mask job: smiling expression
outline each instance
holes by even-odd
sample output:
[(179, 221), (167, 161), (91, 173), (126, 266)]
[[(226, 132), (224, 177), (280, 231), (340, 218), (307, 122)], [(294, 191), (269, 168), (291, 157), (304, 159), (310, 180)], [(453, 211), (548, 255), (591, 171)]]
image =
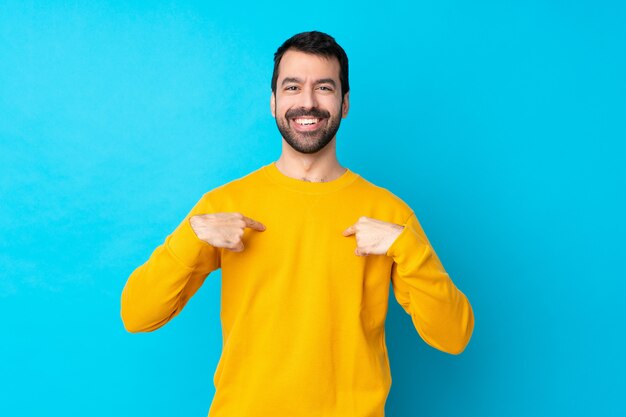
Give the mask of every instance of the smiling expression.
[(334, 57), (327, 58), (294, 50), (288, 50), (283, 55), (279, 65), (276, 92), (271, 95), (271, 110), (283, 139), (294, 149), (299, 152), (309, 154), (317, 152), (323, 148), (334, 139), (342, 118), (347, 116), (349, 105), (349, 93), (346, 94), (342, 103), (339, 75), (340, 67), (338, 60)]

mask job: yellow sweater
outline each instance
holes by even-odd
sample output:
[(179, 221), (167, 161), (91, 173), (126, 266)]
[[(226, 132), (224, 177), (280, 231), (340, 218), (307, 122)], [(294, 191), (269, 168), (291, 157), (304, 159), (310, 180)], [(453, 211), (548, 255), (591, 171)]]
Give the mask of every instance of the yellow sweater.
[[(309, 182), (285, 176), (272, 162), (244, 176), (207, 192), (175, 230), (128, 279), (121, 296), (121, 317), (128, 332), (144, 332), (156, 330), (177, 315), (202, 284), (209, 273), (221, 267), (222, 273), (221, 297), (222, 354), (214, 375), (215, 394), (208, 417), (382, 417), (391, 379), (384, 329), (391, 280), (395, 298), (408, 314), (421, 338), (434, 348), (453, 354), (461, 353), (469, 341), (474, 327), (473, 311), (467, 298), (451, 281), (410, 207), (386, 189), (374, 185), (349, 169), (340, 177), (330, 182)], [(245, 247), (241, 253), (214, 247), (196, 237), (187, 218), (196, 214), (238, 211), (265, 224), (265, 232), (246, 228), (242, 239)], [(356, 256), (356, 237), (342, 235), (361, 215), (406, 226), (384, 255)]]

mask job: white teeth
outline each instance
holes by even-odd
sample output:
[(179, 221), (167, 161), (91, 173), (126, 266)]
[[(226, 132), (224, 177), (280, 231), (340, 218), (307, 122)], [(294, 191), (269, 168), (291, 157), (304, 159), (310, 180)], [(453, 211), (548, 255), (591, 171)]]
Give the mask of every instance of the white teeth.
[(296, 122), (302, 125), (308, 125), (317, 123), (320, 120), (318, 119), (295, 119)]

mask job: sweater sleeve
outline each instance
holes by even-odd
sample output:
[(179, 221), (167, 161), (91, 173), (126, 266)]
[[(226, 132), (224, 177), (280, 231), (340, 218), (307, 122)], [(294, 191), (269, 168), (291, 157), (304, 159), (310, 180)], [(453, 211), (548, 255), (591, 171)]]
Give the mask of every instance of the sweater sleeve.
[(121, 316), (125, 329), (132, 333), (153, 331), (163, 326), (179, 313), (204, 282), (209, 273), (220, 267), (220, 250), (198, 238), (191, 226), (189, 218), (197, 214), (205, 214), (213, 212), (206, 193), (185, 217), (175, 230), (154, 250), (148, 260), (133, 271), (127, 281), (121, 295)]
[(413, 211), (405, 223), (404, 228), (389, 248), (386, 254), (394, 259), (391, 277), (393, 290), (397, 301), (410, 316), (418, 333), (424, 341), (436, 349), (452, 354), (460, 354), (468, 344), (474, 328), (474, 317), (472, 308), (467, 298), (454, 284), (445, 270), (424, 232), (414, 212)]

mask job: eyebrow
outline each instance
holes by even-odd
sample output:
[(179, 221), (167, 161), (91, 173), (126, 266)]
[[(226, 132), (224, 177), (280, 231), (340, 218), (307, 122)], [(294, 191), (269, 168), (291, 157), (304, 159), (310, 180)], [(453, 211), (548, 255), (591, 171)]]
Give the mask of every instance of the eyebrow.
[[(331, 78), (322, 78), (324, 79), (319, 79), (315, 81), (315, 84), (321, 84), (326, 83), (330, 84), (334, 87), (336, 87), (336, 82)], [(282, 86), (290, 82), (300, 83), (303, 81), (299, 78), (295, 77), (287, 77), (282, 81), (281, 86)]]

